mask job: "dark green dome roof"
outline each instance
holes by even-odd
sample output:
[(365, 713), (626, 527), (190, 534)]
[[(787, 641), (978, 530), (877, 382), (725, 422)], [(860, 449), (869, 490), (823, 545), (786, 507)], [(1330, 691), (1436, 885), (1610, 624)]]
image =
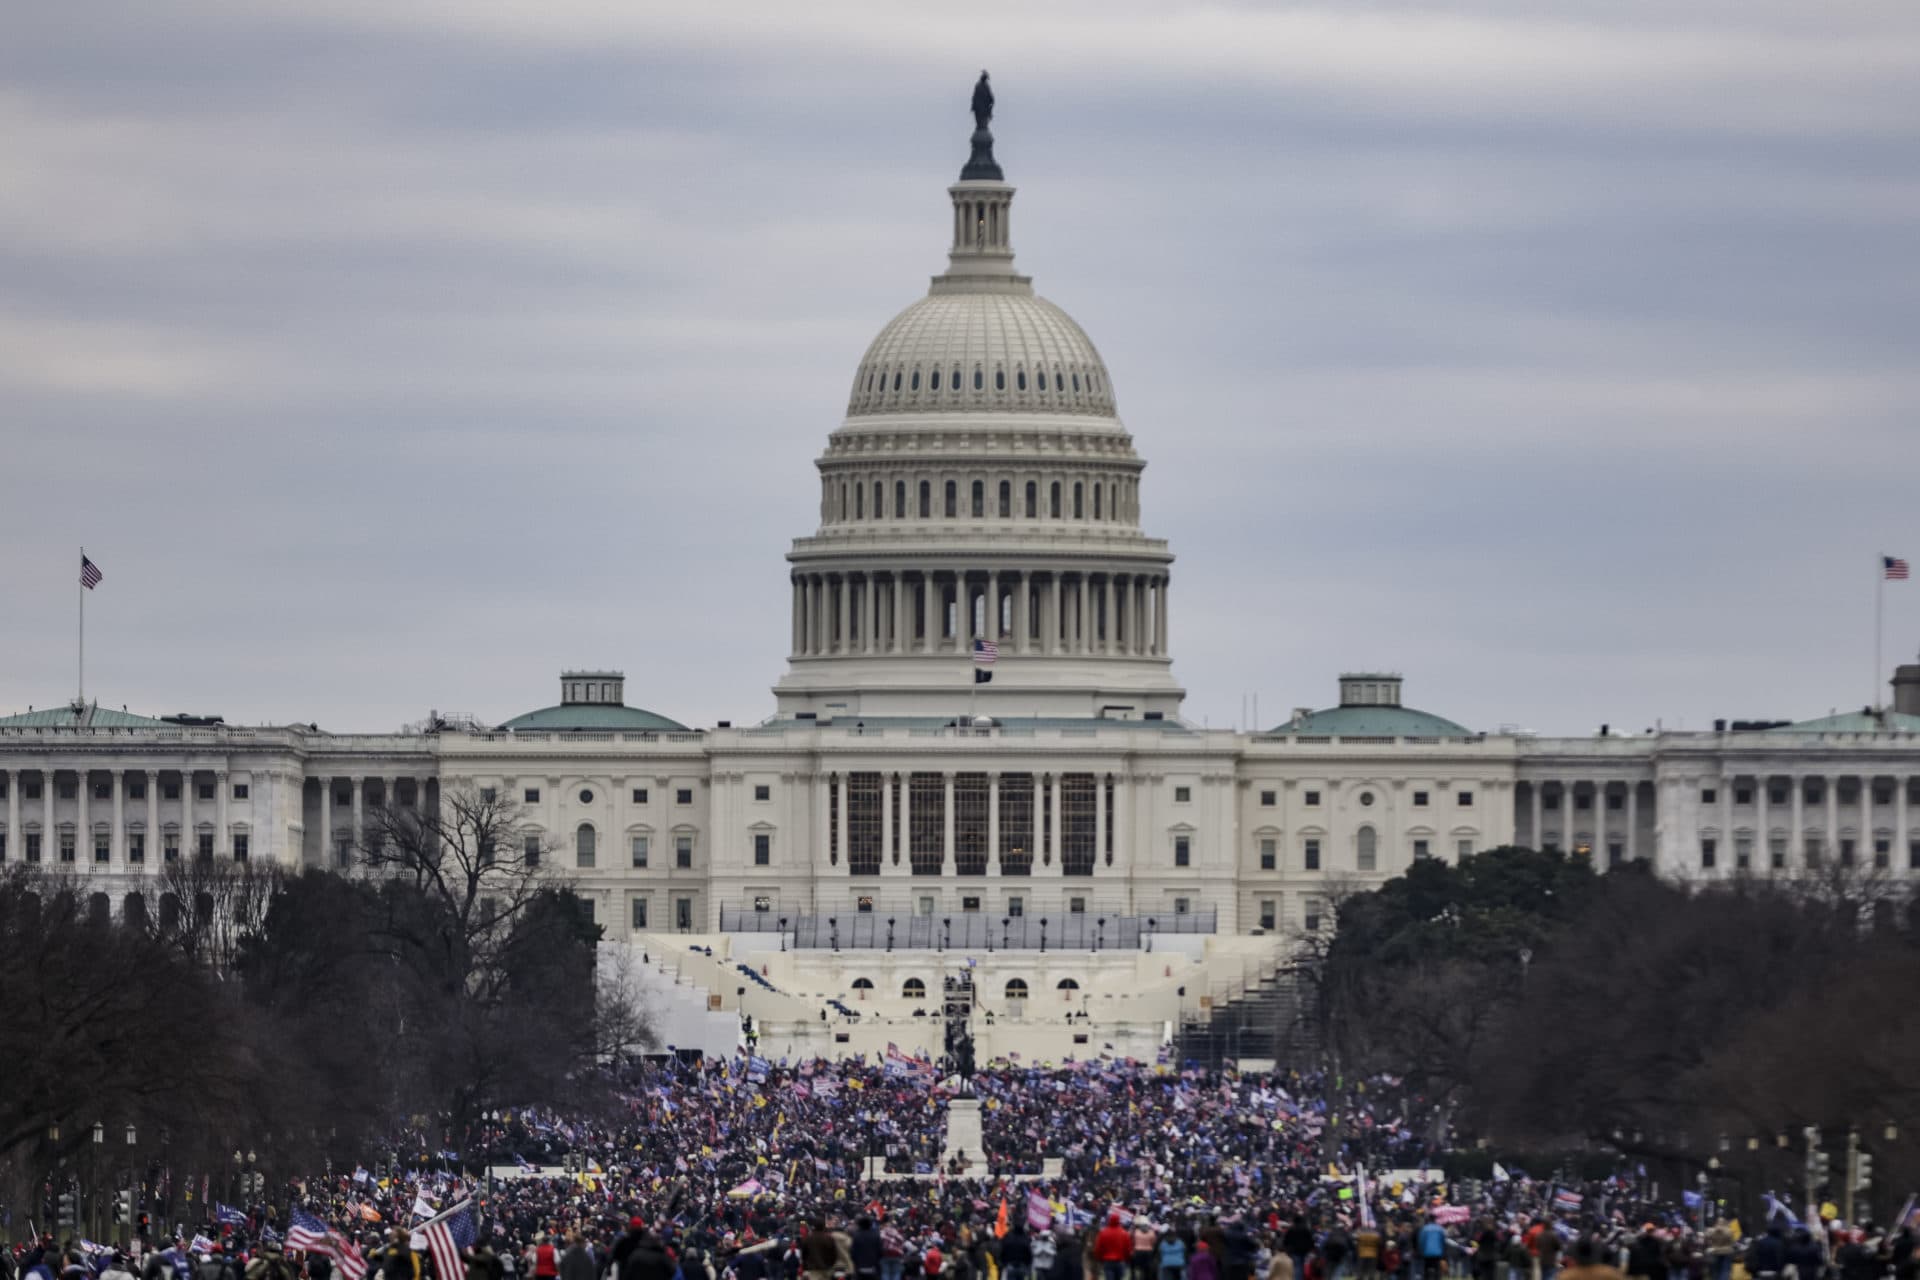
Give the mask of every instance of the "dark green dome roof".
[(502, 730), (551, 731), (687, 732), (687, 726), (645, 709), (620, 705), (575, 703), (551, 706), (516, 716), (500, 726)]
[(1273, 733), (1355, 737), (1462, 737), (1473, 736), (1470, 730), (1448, 719), (1416, 709), (1396, 706), (1340, 706), (1309, 713), (1277, 727)]

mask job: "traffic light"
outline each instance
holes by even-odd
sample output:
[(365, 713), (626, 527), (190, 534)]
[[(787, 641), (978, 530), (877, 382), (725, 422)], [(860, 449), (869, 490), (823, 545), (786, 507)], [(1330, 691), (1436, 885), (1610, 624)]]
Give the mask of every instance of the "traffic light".
[(144, 1239), (151, 1235), (151, 1219), (148, 1213), (142, 1212), (137, 1217), (137, 1234)]
[(72, 1191), (62, 1191), (58, 1197), (57, 1218), (59, 1226), (70, 1227), (77, 1225), (77, 1198)]
[(1856, 1153), (1853, 1187), (1855, 1191), (1868, 1191), (1872, 1185), (1872, 1171), (1873, 1157), (1869, 1152), (1861, 1151)]
[(1812, 1176), (1812, 1187), (1820, 1187), (1829, 1184), (1831, 1173), (1831, 1157), (1824, 1149), (1813, 1153), (1810, 1163), (1810, 1169)]

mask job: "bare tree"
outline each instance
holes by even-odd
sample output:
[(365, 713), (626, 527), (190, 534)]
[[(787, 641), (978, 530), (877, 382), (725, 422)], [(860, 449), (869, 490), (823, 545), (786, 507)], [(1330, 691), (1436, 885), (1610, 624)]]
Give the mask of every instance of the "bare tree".
[(164, 864), (159, 880), (162, 901), (171, 896), (178, 909), (151, 914), (144, 923), (157, 936), (194, 961), (206, 965), (222, 976), (231, 973), (246, 940), (257, 935), (273, 902), (284, 884), (284, 872), (277, 865), (219, 862), (210, 857), (188, 856)]

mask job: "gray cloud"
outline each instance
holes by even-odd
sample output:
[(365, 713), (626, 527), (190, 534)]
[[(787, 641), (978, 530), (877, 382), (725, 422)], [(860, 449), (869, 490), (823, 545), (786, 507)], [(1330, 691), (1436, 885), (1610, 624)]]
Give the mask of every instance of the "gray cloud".
[[(72, 685), (73, 548), (84, 540), (109, 577), (90, 600), (90, 688), (111, 703), (378, 729), (443, 706), (499, 718), (548, 701), (561, 664), (624, 664), (634, 699), (693, 722), (764, 714), (786, 640), (784, 546), (816, 519), (812, 469), (865, 343), (942, 262), (945, 187), (964, 153), (966, 85), (983, 60), (994, 68), (1021, 263), (1100, 343), (1148, 468), (1146, 524), (1176, 547), (1175, 650), (1195, 718), (1229, 724), (1252, 689), (1267, 720), (1330, 697), (1333, 671), (1357, 663), (1406, 669), (1410, 699), (1471, 723), (1562, 730), (1820, 711), (1866, 699), (1873, 554), (1920, 550), (1909, 508), (1920, 394), (1910, 355), (1920, 324), (1920, 12), (1904, 4), (1569, 2), (1430, 5), (891, 4), (227, 3), (34, 8), (0, 46), (0, 424), (1, 707), (58, 701)], [(1889, 588), (1889, 649), (1920, 644), (1920, 588)]]

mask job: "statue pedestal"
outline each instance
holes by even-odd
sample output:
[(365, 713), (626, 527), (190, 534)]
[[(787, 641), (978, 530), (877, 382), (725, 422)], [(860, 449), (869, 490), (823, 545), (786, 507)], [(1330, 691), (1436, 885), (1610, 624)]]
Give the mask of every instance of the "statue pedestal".
[(942, 1155), (943, 1170), (956, 1156), (965, 1158), (968, 1177), (986, 1177), (988, 1169), (984, 1143), (980, 1100), (976, 1098), (953, 1098), (948, 1101), (946, 1137)]

